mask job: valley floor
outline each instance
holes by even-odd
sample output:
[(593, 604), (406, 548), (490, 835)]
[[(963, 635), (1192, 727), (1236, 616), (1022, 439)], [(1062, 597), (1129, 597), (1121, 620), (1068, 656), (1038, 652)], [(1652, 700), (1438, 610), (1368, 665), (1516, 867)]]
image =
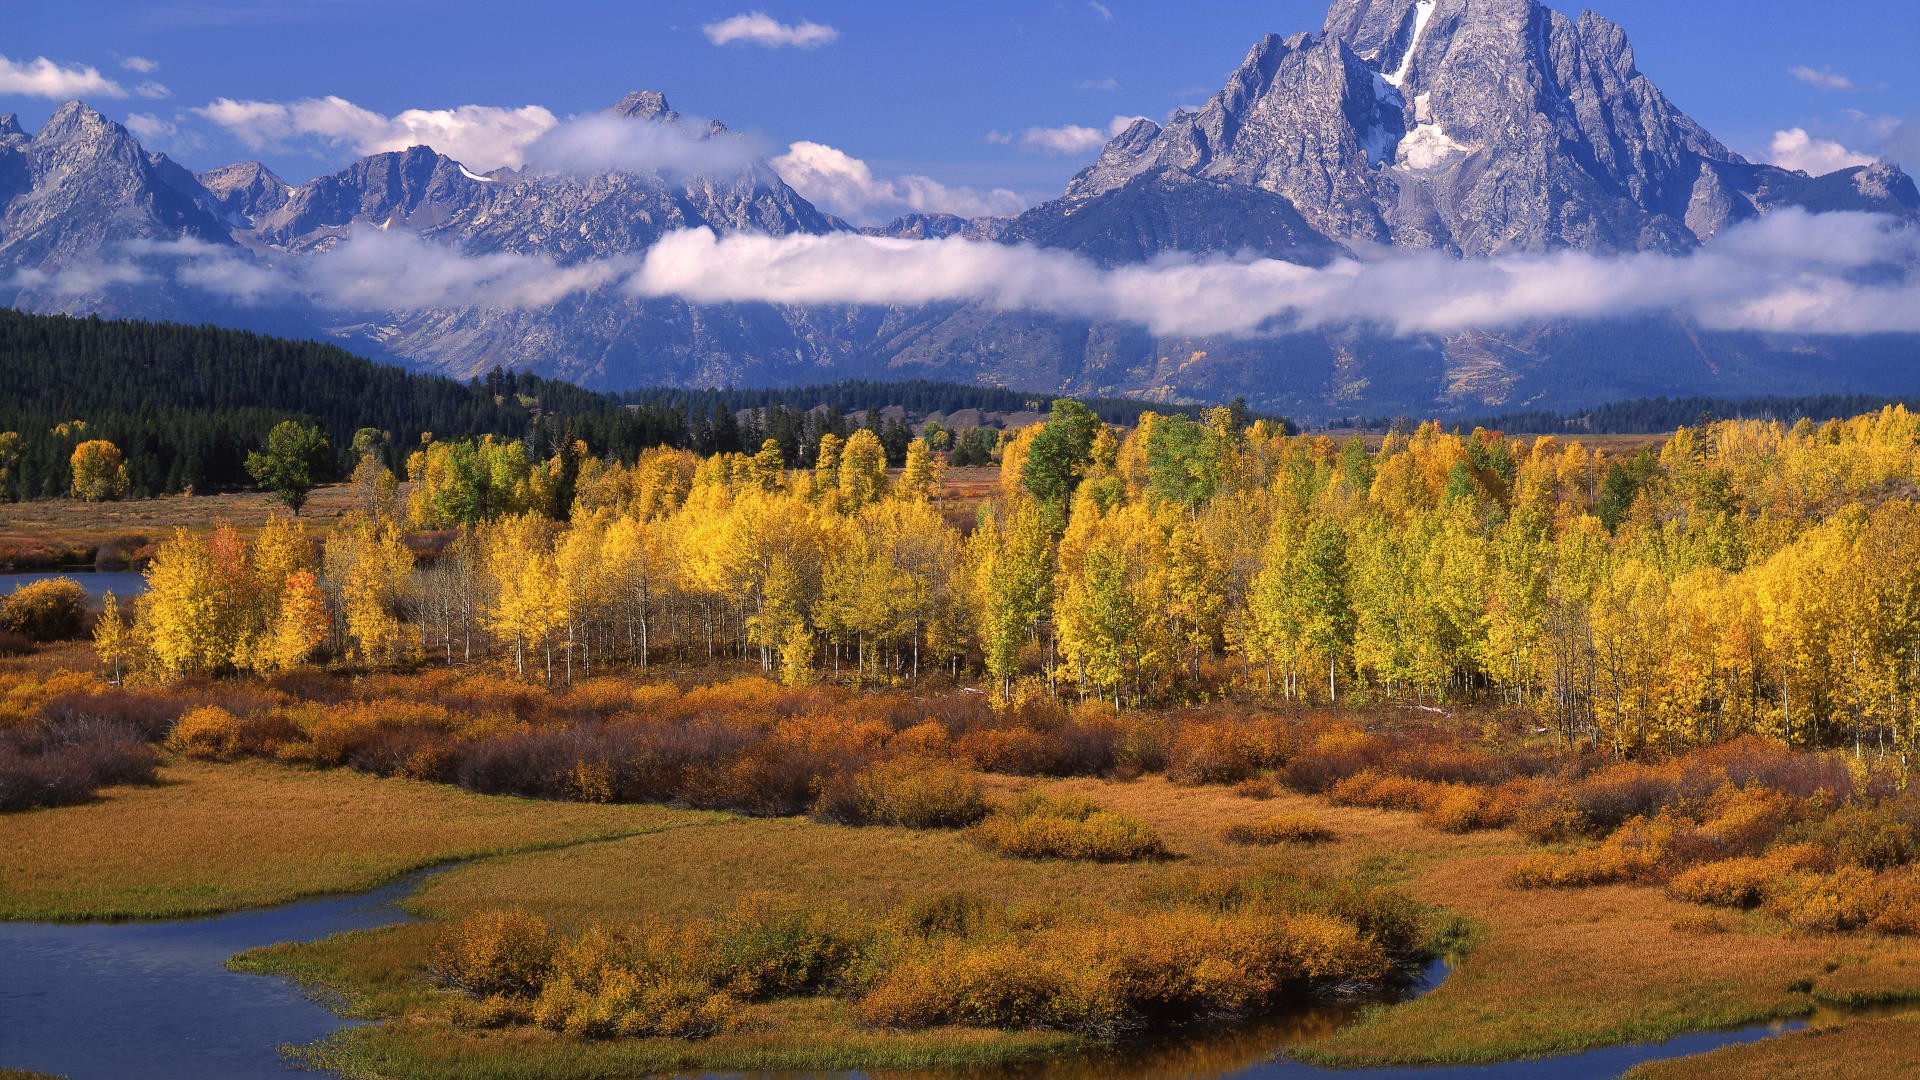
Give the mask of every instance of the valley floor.
[[(445, 920), (501, 907), (535, 912), (561, 928), (658, 916), (679, 920), (717, 913), (754, 890), (839, 902), (873, 914), (934, 890), (965, 888), (1006, 901), (1117, 905), (1152, 881), (1192, 869), (1256, 870), (1270, 864), (1392, 882), (1468, 921), (1470, 943), (1439, 990), (1304, 1045), (1299, 1056), (1333, 1065), (1499, 1061), (1808, 1014), (1822, 986), (1873, 997), (1920, 996), (1920, 942), (1905, 938), (1788, 934), (1754, 914), (1728, 932), (1703, 932), (1692, 908), (1649, 886), (1612, 886), (1574, 891), (1517, 891), (1506, 879), (1529, 844), (1507, 831), (1447, 834), (1406, 813), (1342, 806), (1285, 791), (1268, 801), (1149, 777), (1132, 781), (987, 779), (994, 800), (1028, 787), (1084, 794), (1157, 827), (1176, 859), (1119, 865), (1017, 860), (983, 851), (956, 832), (853, 827), (643, 806), (600, 806), (477, 796), (437, 784), (251, 762), (224, 764), (168, 760), (155, 787), (107, 789), (90, 804), (0, 816), (0, 916), (16, 919), (74, 919), (193, 914), (269, 904), (312, 893), (364, 889), (418, 866), (468, 860), (424, 882), (409, 906), (428, 921), (244, 955), (237, 963), (338, 989), (350, 1014), (391, 1021), (347, 1030), (310, 1057), (348, 1075), (546, 1077), (631, 1075), (676, 1068), (924, 1067), (1066, 1053), (1080, 1044), (1072, 1035), (946, 1028), (903, 1035), (860, 1027), (835, 997), (757, 1003), (738, 1027), (705, 1041), (646, 1039), (580, 1041), (527, 1026), (477, 1032), (454, 1025), (451, 995), (430, 989), (418, 974)], [(1918, 1067), (1912, 1017), (1858, 1021), (1646, 1069), (1646, 1076), (1904, 1075)], [(1266, 850), (1225, 844), (1220, 828), (1294, 810), (1312, 812), (1339, 836), (1329, 845)], [(1265, 1048), (1246, 1046), (1244, 1061), (1207, 1060), (1214, 1071), (1257, 1062)]]

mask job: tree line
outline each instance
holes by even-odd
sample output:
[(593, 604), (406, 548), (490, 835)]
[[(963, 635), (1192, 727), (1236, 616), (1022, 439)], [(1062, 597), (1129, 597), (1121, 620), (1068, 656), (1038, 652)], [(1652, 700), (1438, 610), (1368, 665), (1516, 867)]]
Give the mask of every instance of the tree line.
[[(858, 427), (880, 434), (897, 468), (913, 435), (904, 422), (882, 418), (880, 408), (898, 405), (915, 414), (966, 409), (1007, 412), (1043, 406), (1052, 398), (999, 389), (924, 382), (893, 384), (858, 380), (783, 391), (638, 391), (620, 398), (537, 376), (497, 369), (468, 383), (377, 364), (335, 346), (207, 326), (46, 316), (0, 309), (0, 374), (9, 388), (0, 398), (0, 498), (49, 498), (73, 491), (72, 457), (84, 442), (111, 443), (127, 480), (116, 493), (136, 496), (240, 489), (252, 479), (246, 463), (276, 425), (291, 419), (321, 431), (333, 453), (318, 479), (338, 479), (357, 467), (370, 430), (387, 467), (398, 471), (420, 439), (522, 441), (542, 457), (579, 441), (596, 456), (631, 463), (649, 447), (685, 448), (701, 455), (758, 450), (766, 437), (776, 439), (790, 465), (811, 465), (823, 435), (845, 439)], [(984, 427), (975, 433), (935, 430), (936, 441), (960, 463), (986, 464), (997, 444), (998, 431)], [(1099, 408), (1116, 421), (1131, 423), (1142, 407), (1135, 403), (1105, 402)], [(115, 493), (114, 484), (88, 490)]]
[[(1827, 424), (1726, 421), (1680, 429), (1657, 450), (1620, 460), (1553, 437), (1516, 441), (1480, 429), (1463, 438), (1430, 423), (1370, 451), (1361, 441), (1290, 435), (1267, 420), (1240, 427), (1226, 408), (1195, 418), (1146, 414), (1131, 431), (1111, 427), (1072, 401), (1056, 401), (1048, 420), (1005, 441), (997, 493), (968, 514), (940, 505), (943, 456), (917, 437), (897, 474), (871, 429), (823, 438), (812, 467), (794, 470), (771, 439), (752, 455), (652, 448), (629, 464), (594, 457), (578, 444), (538, 461), (516, 443), (431, 444), (410, 455), (405, 486), (371, 453), (358, 470), (362, 507), (318, 545), (283, 523), (252, 544), (179, 535), (160, 552), (133, 624), (105, 619), (112, 654), (155, 676), (250, 667), (269, 671), (325, 658), (376, 666), (421, 662), (502, 664), (523, 677), (566, 683), (608, 668), (747, 660), (788, 682), (912, 683), (936, 672), (987, 679), (1004, 696), (1020, 682), (1127, 705), (1191, 700), (1237, 688), (1294, 699), (1500, 704), (1533, 710), (1566, 740), (1629, 753), (1761, 733), (1799, 744), (1915, 749), (1920, 666), (1920, 418), (1900, 407)], [(424, 530), (448, 530), (452, 542), (432, 560), (417, 560), (408, 537)]]
[[(1826, 418), (1859, 415), (1893, 404), (1920, 410), (1920, 398), (1861, 394), (1822, 394), (1786, 397), (1770, 396), (1737, 399), (1693, 396), (1680, 398), (1654, 397), (1625, 400), (1572, 411), (1530, 410), (1510, 411), (1448, 425), (1458, 431), (1470, 431), (1476, 427), (1502, 431), (1561, 435), (1658, 434), (1719, 419), (1774, 420), (1789, 425), (1806, 418), (1818, 423)], [(1412, 431), (1415, 425), (1410, 418), (1350, 418), (1332, 423), (1333, 430)]]

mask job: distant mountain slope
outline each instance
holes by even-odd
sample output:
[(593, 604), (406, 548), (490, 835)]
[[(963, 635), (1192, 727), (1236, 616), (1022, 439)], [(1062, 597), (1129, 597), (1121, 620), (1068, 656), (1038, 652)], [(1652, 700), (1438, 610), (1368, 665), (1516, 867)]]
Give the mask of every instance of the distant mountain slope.
[[(1135, 320), (1094, 320), (955, 301), (909, 306), (695, 302), (631, 290), (623, 276), (677, 229), (708, 229), (722, 236), (839, 237), (852, 230), (810, 204), (725, 126), (683, 119), (658, 92), (638, 91), (589, 121), (608, 124), (553, 159), (482, 175), (426, 146), (375, 155), (293, 188), (253, 162), (192, 175), (89, 108), (69, 102), (35, 135), (0, 117), (0, 301), (25, 310), (189, 319), (299, 336), (326, 335), (359, 352), (465, 378), (501, 365), (611, 391), (643, 386), (784, 386), (845, 379), (939, 379), (1156, 401), (1247, 399), (1257, 407), (1316, 420), (1363, 413), (1470, 415), (1510, 409), (1565, 409), (1630, 396), (1916, 391), (1920, 338), (1709, 332), (1675, 314), (1485, 326), (1448, 334), (1394, 334), (1364, 323), (1226, 337), (1157, 335)], [(1057, 198), (1009, 219), (912, 215), (868, 235), (1039, 246), (1117, 269), (1188, 257), (1266, 258), (1313, 268), (1391, 251), (1440, 253), (1465, 260), (1574, 250), (1601, 255), (1707, 251), (1727, 230), (1785, 208), (1864, 211), (1920, 222), (1920, 190), (1888, 162), (1814, 177), (1744, 160), (1685, 114), (1641, 70), (1623, 30), (1593, 12), (1572, 20), (1534, 0), (1335, 0), (1320, 33), (1265, 37), (1203, 108), (1129, 126)], [(418, 256), (417, 291), (348, 290), (348, 298), (291, 287), (350, 239), (386, 236)], [(541, 268), (584, 275), (579, 285), (509, 301), (430, 289), (461, 258), (479, 279)], [(668, 146), (681, 167), (621, 156), (627, 144)]]

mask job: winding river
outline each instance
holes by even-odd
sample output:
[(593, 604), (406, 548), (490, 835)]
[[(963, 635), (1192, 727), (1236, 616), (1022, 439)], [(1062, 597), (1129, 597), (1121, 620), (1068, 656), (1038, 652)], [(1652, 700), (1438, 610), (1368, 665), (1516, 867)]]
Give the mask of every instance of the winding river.
[[(369, 893), (308, 901), (208, 918), (153, 922), (65, 924), (0, 923), (0, 1066), (60, 1074), (75, 1080), (113, 1080), (133, 1076), (159, 1080), (213, 1080), (282, 1076), (294, 1071), (279, 1055), (280, 1046), (313, 1042), (349, 1024), (284, 980), (231, 972), (223, 964), (236, 952), (284, 941), (303, 941), (410, 920), (401, 905), (430, 871), (407, 877)], [(1213, 1077), (1223, 1080), (1431, 1080), (1449, 1078), (1593, 1080), (1616, 1077), (1638, 1064), (1761, 1039), (1803, 1026), (1799, 1021), (1682, 1036), (1665, 1042), (1609, 1047), (1551, 1060), (1476, 1066), (1333, 1071), (1302, 1064), (1275, 1054), (1355, 1021), (1358, 1006), (1321, 1006), (1250, 1024), (1194, 1032), (1104, 1052), (961, 1073), (970, 1080), (1004, 1080)], [(1436, 962), (1410, 994), (1425, 993), (1446, 977), (1446, 965)]]

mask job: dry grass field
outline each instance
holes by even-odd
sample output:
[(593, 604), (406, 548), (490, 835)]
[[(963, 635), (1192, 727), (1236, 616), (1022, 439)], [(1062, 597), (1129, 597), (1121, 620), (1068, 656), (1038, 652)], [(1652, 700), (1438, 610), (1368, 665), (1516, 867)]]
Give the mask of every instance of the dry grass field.
[[(177, 528), (206, 533), (224, 521), (249, 537), (274, 511), (285, 513), (284, 507), (262, 492), (209, 495), (175, 495), (92, 504), (72, 499), (0, 503), (0, 571), (67, 568), (93, 565), (103, 546), (112, 545), (123, 559), (143, 557)], [(309, 529), (321, 534), (353, 507), (352, 490), (343, 484), (316, 488), (300, 516)]]

